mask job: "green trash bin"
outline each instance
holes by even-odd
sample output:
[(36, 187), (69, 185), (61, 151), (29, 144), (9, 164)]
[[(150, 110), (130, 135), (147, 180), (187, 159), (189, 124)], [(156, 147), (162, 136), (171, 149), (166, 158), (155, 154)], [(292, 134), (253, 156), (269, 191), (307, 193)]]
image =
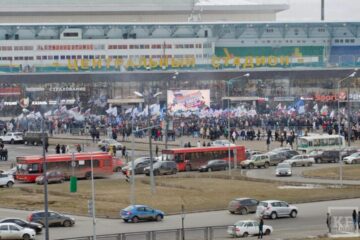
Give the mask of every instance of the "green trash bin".
[(75, 176), (71, 176), (70, 179), (70, 192), (75, 193), (73, 192), (77, 192), (77, 178)]

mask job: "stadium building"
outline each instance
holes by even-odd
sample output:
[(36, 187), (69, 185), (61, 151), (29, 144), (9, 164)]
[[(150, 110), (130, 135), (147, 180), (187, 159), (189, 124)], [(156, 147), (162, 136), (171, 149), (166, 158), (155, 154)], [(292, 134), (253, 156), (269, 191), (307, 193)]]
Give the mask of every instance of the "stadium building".
[[(260, 111), (270, 104), (291, 103), (300, 98), (310, 101), (336, 102), (338, 98), (338, 81), (352, 73), (356, 67), (360, 65), (360, 53), (359, 22), (301, 22), (285, 23), (266, 20), (261, 22), (251, 21), (243, 22), (233, 21), (217, 22), (218, 17), (214, 17), (213, 22), (195, 21), (178, 22), (118, 23), (113, 22), (95, 23), (5, 23), (0, 25), (0, 91), (2, 115), (16, 114), (25, 106), (35, 109), (46, 109), (63, 104), (94, 108), (103, 107), (108, 103), (122, 107), (138, 103), (143, 100), (134, 97), (133, 91), (143, 91), (152, 88), (158, 91), (189, 89), (210, 90), (210, 99), (213, 106), (221, 106), (225, 99), (231, 99), (233, 104), (243, 102), (256, 105)], [(359, 100), (357, 78), (353, 78), (350, 97), (353, 102)], [(277, 5), (271, 10), (273, 14), (288, 6)], [(159, 103), (166, 103), (166, 94), (159, 97)], [(227, 84), (228, 80), (238, 77), (238, 81), (232, 81), (231, 87)], [(249, 72), (251, 77), (240, 77)], [(24, 12), (17, 12), (22, 16), (27, 16)], [(66, 15), (60, 12), (54, 16)], [(264, 9), (271, 8), (266, 5)]]

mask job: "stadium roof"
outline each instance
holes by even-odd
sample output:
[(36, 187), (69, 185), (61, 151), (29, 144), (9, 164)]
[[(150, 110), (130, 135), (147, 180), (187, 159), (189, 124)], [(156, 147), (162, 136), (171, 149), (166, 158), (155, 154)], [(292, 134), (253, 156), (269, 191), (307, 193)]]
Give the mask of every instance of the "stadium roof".
[(1, 7), (0, 12), (1, 14), (22, 13), (37, 13), (62, 12), (66, 13), (79, 12), (146, 12), (169, 11), (177, 12), (197, 10), (208, 11), (235, 11), (246, 12), (250, 11), (263, 12), (277, 12), (285, 10), (289, 8), (288, 0), (185, 0), (181, 1), (177, 0), (120, 0), (100, 0), (60, 0), (56, 1), (42, 0), (0, 0)]

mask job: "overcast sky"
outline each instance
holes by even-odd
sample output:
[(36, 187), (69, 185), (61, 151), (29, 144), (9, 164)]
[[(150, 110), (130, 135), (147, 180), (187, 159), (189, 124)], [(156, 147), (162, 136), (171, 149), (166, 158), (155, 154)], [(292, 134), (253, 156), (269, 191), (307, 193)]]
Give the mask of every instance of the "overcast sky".
[[(320, 20), (321, 16), (321, 0), (289, 0), (290, 5), (290, 9), (282, 12), (277, 15), (277, 21), (315, 21)], [(360, 21), (360, 0), (325, 0), (325, 21)]]

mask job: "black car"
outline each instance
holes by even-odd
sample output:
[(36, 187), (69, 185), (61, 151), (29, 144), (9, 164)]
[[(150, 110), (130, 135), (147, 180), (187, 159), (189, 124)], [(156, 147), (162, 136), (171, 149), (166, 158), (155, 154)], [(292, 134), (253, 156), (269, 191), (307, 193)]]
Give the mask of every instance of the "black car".
[(209, 160), (206, 165), (200, 166), (200, 168), (198, 169), (200, 172), (204, 172), (209, 171), (207, 172), (216, 171), (224, 170), (228, 169), (228, 162), (224, 160)]
[[(135, 174), (143, 174), (144, 172), (144, 168), (150, 166), (150, 157), (140, 157), (142, 158), (135, 159), (134, 162), (135, 170)], [(132, 163), (130, 160), (126, 166), (122, 168), (122, 170), (123, 174), (127, 175), (129, 170), (131, 173), (132, 169)], [(153, 159), (153, 164), (158, 161), (155, 159)]]
[[(48, 222), (49, 226), (59, 226), (70, 227), (74, 225), (75, 223), (75, 219), (72, 217), (55, 212), (51, 211), (48, 211)], [(43, 225), (45, 224), (45, 212), (43, 211), (35, 211), (30, 214), (27, 219), (28, 221), (33, 222), (39, 223)]]
[(6, 218), (1, 220), (0, 223), (14, 223), (22, 227), (30, 228), (34, 230), (36, 233), (37, 234), (41, 232), (42, 231), (43, 225), (38, 223), (33, 222), (29, 222), (25, 220), (16, 218)]
[(343, 159), (345, 157), (349, 156), (353, 153), (357, 152), (357, 150), (358, 149), (349, 147), (339, 151), (341, 150), (330, 150), (324, 151), (319, 155), (315, 157), (314, 158), (316, 163), (330, 162), (334, 162), (335, 163), (339, 162), (339, 159)]
[[(177, 166), (175, 162), (173, 161), (159, 161), (153, 164), (153, 172), (155, 176), (157, 175), (176, 174), (177, 172)], [(145, 175), (149, 176), (150, 174), (150, 166), (149, 166), (144, 169), (144, 171)]]
[(244, 215), (250, 213), (255, 213), (258, 205), (259, 203), (259, 201), (251, 198), (238, 198), (231, 201), (228, 206), (228, 209), (231, 214), (239, 213), (242, 215)]

